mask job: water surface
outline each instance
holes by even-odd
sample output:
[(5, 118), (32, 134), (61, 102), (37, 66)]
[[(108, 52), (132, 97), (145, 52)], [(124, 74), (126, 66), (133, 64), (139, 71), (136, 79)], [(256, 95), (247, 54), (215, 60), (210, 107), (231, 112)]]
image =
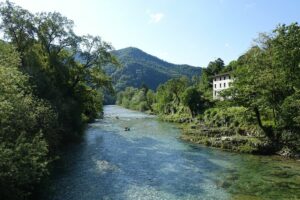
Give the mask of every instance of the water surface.
[[(155, 117), (138, 112), (132, 111), (116, 106), (106, 106), (104, 119), (91, 124), (87, 130), (83, 142), (67, 148), (51, 179), (49, 184), (43, 193), (43, 199), (64, 200), (124, 200), (147, 199), (151, 200), (202, 199), (216, 200), (229, 199), (300, 199), (300, 166), (299, 162), (282, 159), (278, 157), (264, 157), (231, 153), (186, 143), (178, 139), (180, 132), (173, 124), (158, 121)], [(131, 127), (129, 132), (124, 131), (124, 127)]]

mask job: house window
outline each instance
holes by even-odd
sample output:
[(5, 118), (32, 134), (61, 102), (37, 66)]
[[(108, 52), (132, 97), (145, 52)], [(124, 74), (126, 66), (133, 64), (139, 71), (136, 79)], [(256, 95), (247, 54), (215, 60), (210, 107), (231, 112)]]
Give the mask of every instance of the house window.
[(217, 91), (215, 91), (215, 96), (217, 96)]
[(224, 89), (226, 87), (226, 83), (224, 83)]
[(229, 74), (228, 78), (231, 79), (230, 75)]
[(224, 80), (226, 80), (226, 76), (224, 76)]
[(214, 85), (215, 87), (216, 89), (216, 84)]
[(216, 81), (216, 78), (213, 80)]
[(220, 88), (222, 88), (222, 84), (220, 82)]

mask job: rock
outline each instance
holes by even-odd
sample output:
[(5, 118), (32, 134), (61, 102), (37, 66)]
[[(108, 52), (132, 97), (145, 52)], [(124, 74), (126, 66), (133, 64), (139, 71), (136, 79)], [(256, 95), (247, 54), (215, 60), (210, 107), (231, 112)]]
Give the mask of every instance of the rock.
[(117, 117), (116, 115), (116, 119), (119, 119), (118, 115)]
[(230, 141), (232, 139), (230, 137), (224, 136), (220, 138), (222, 139), (220, 140), (225, 141)]
[(217, 186), (225, 189), (229, 188), (231, 185), (232, 184), (228, 182), (230, 181), (222, 180), (218, 182), (217, 181)]
[(130, 128), (129, 127), (125, 127), (124, 131), (130, 131)]
[(287, 147), (283, 147), (279, 152), (276, 153), (284, 157), (295, 157), (294, 153), (291, 149)]

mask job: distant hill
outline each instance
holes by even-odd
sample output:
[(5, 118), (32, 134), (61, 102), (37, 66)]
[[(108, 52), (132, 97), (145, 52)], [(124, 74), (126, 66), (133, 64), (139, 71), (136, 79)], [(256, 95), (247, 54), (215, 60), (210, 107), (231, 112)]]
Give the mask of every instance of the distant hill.
[(172, 78), (183, 76), (186, 76), (190, 78), (194, 76), (200, 76), (201, 72), (201, 68), (187, 65), (178, 65), (166, 62), (156, 57), (146, 53), (137, 48), (129, 47), (123, 49), (117, 50), (112, 52), (118, 59), (122, 66), (121, 68), (117, 68), (113, 66), (109, 65), (105, 67), (106, 73), (112, 77), (115, 88), (117, 92), (122, 90), (126, 87), (130, 86), (135, 87), (139, 87), (143, 84), (146, 84), (151, 89), (155, 90), (159, 84), (163, 83)]

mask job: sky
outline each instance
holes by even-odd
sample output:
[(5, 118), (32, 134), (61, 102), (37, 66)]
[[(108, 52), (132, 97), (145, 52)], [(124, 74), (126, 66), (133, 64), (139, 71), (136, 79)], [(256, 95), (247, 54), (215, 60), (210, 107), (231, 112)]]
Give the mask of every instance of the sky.
[(255, 38), (257, 38), (259, 33), (271, 32), (279, 24), (287, 24), (300, 21), (300, 1), (296, 0), (47, 0), (10, 0), (18, 5), (34, 13), (43, 11), (50, 12), (57, 11), (75, 22), (75, 32), (80, 35), (89, 34), (102, 37), (102, 39), (112, 44), (115, 49), (119, 49), (127, 47), (137, 47), (148, 53), (167, 61), (178, 64), (188, 64), (196, 66), (206, 67), (209, 62), (221, 57), (227, 63), (236, 59), (250, 48)]

